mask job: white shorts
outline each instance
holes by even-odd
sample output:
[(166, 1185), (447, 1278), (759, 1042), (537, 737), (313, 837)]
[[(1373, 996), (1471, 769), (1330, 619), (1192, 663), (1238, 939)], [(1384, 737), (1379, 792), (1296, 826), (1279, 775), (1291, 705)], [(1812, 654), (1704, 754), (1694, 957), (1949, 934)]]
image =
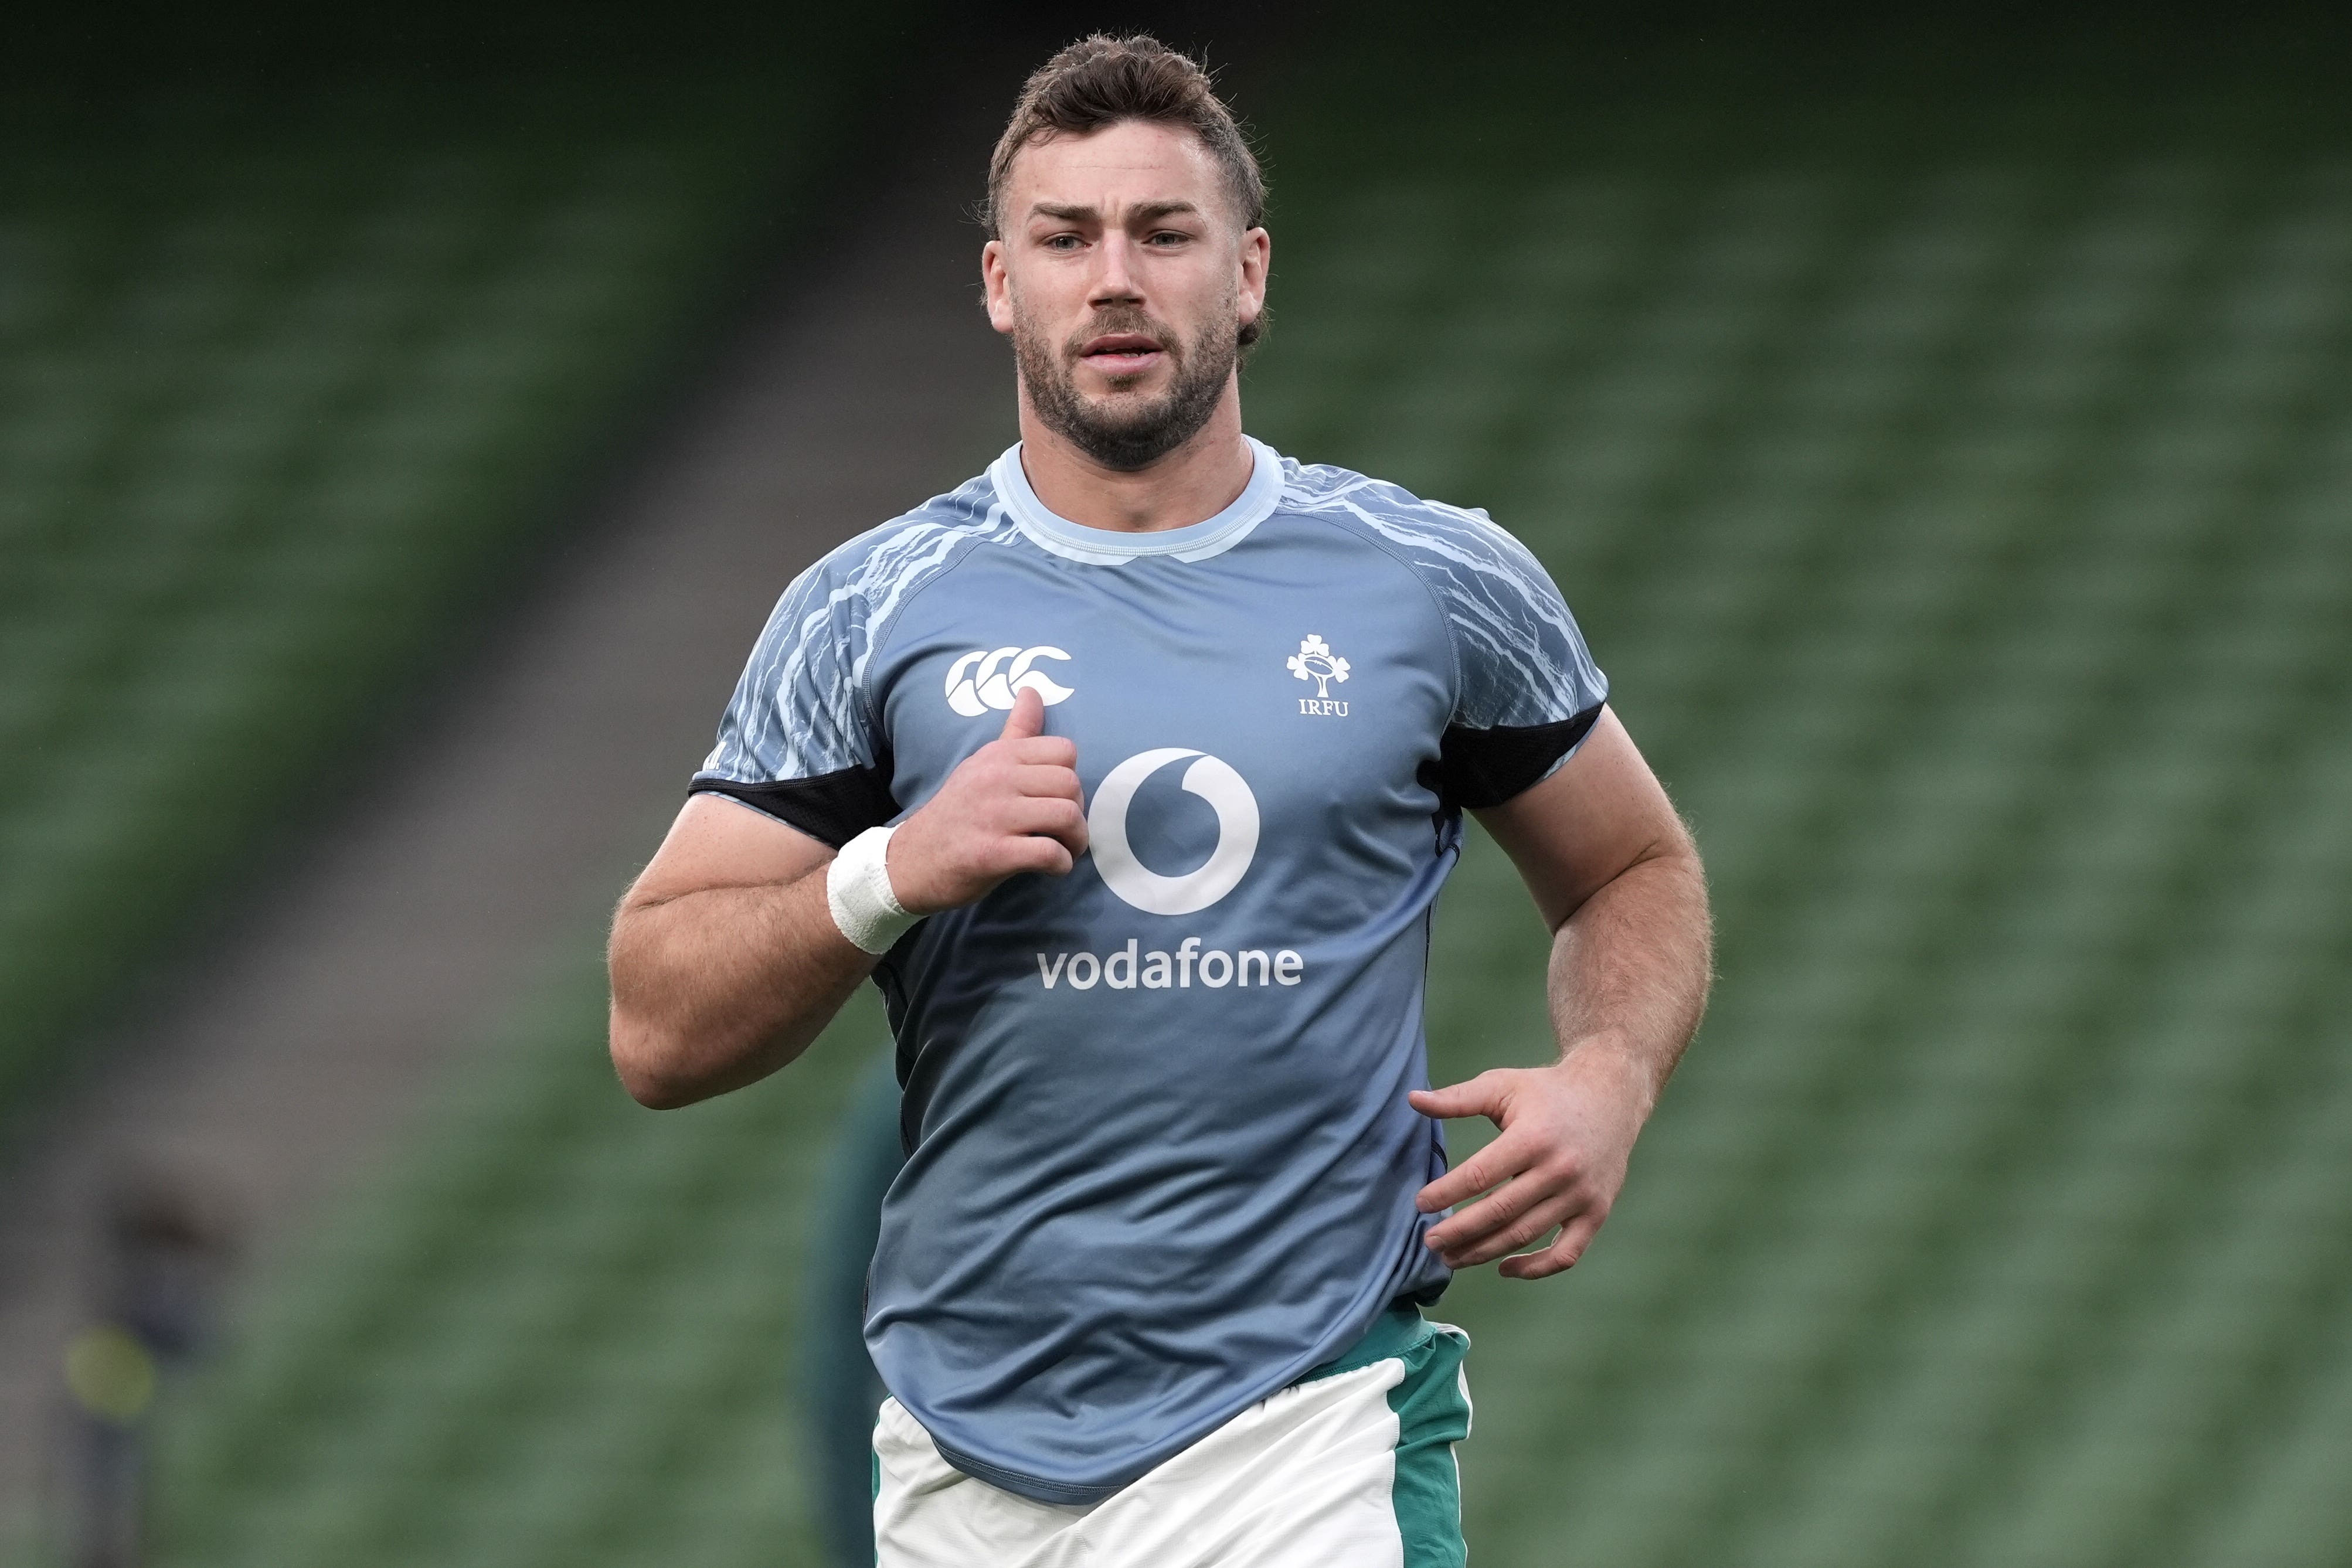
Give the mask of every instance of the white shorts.
[(1459, 1568), (1465, 1562), (1454, 1444), (1468, 1436), (1471, 1410), (1463, 1364), (1467, 1335), (1412, 1312), (1390, 1312), (1354, 1351), (1255, 1405), (1106, 1500), (1087, 1506), (1035, 1502), (962, 1474), (942, 1459), (927, 1431), (892, 1398), (882, 1405), (874, 1435), (877, 1568)]

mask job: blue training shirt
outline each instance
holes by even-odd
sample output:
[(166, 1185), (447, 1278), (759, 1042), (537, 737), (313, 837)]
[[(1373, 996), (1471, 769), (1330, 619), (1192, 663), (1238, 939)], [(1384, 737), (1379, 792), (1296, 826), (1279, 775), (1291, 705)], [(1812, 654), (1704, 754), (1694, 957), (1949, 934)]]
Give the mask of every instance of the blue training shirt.
[(1353, 472), (1286, 460), (1254, 440), (1255, 476), (1231, 507), (1192, 527), (1131, 536), (1073, 525), (1039, 503), (1013, 448), (979, 478), (836, 549), (790, 586), (759, 642), (694, 789), (722, 793), (833, 845), (922, 806), (961, 761), (997, 736), (1021, 687), (1045, 697), (1047, 731), (1076, 739), (1091, 849), (1066, 878), (1026, 873), (908, 931), (877, 967), (896, 1039), (907, 1165), (887, 1196), (869, 1280), (866, 1338), (885, 1383), (960, 1470), (1036, 1500), (1098, 1500), (1353, 1343), (1391, 1301), (1433, 1299), (1449, 1275), (1424, 1246), (1413, 1195), (1445, 1168), (1442, 1130), (1404, 1098), (1428, 1081), (1421, 1017), (1431, 907), (1459, 852), (1461, 810), (1502, 803), (1557, 768), (1595, 722), (1607, 688), (1555, 586), (1530, 553), (1482, 514), (1432, 503)]

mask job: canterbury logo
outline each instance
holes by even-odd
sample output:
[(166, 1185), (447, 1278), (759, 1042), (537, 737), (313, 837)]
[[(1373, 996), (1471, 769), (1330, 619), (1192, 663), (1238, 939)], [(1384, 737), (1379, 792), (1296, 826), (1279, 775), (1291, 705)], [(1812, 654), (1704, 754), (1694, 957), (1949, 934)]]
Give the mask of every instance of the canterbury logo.
[(1060, 685), (1032, 665), (1042, 659), (1067, 662), (1072, 656), (1057, 647), (1037, 646), (1025, 649), (1010, 646), (992, 650), (974, 650), (957, 658), (948, 671), (944, 686), (947, 701), (955, 713), (969, 717), (979, 716), (990, 710), (1010, 711), (1020, 690), (1035, 690), (1046, 706), (1056, 705), (1074, 695), (1073, 688)]
[[(1097, 788), (1087, 819), (1091, 855), (1107, 886), (1125, 903), (1147, 912), (1165, 915), (1191, 915), (1219, 901), (1235, 887), (1251, 865), (1259, 839), (1260, 815), (1254, 795), (1242, 777), (1223, 760), (1184, 747), (1150, 749), (1117, 765)], [(1128, 841), (1127, 816), (1134, 796), (1145, 780), (1165, 765), (1188, 758), (1197, 758), (1182, 774), (1181, 788), (1207, 801), (1215, 810), (1219, 840), (1206, 862), (1188, 874), (1170, 876), (1143, 866)]]

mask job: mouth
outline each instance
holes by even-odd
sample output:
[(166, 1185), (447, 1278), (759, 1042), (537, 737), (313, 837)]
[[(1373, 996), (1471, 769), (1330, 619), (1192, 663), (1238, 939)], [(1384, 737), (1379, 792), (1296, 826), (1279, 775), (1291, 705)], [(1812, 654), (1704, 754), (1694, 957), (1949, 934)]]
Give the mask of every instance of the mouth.
[(1159, 340), (1146, 334), (1133, 333), (1105, 334), (1090, 340), (1079, 349), (1079, 361), (1109, 377), (1125, 377), (1139, 374), (1156, 365), (1166, 351)]

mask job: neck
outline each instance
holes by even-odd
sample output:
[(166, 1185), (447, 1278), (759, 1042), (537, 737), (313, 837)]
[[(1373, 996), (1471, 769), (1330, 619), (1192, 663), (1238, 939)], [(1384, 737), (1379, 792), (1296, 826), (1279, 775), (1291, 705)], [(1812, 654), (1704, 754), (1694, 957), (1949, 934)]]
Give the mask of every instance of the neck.
[(1187, 526), (1213, 517), (1238, 498), (1253, 476), (1255, 458), (1242, 431), (1237, 384), (1230, 382), (1211, 418), (1193, 436), (1145, 468), (1128, 472), (1104, 466), (1039, 421), (1024, 395), (1020, 407), (1023, 470), (1038, 499), (1057, 516), (1081, 525), (1118, 532), (1153, 532)]

